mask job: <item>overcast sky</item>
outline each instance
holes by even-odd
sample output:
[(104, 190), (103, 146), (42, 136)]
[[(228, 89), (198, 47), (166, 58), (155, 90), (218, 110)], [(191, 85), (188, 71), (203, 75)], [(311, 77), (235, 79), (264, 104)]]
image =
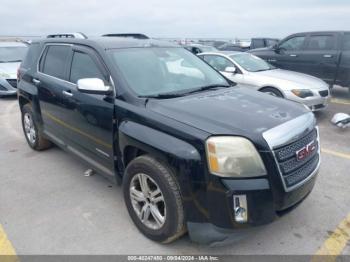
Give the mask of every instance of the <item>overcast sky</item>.
[(255, 36), (283, 37), (295, 32), (317, 30), (350, 30), (350, 0), (226, 0), (131, 0), (0, 0), (0, 35), (43, 35), (59, 32), (73, 32), (80, 31), (90, 35), (99, 35), (104, 33), (131, 32), (141, 32), (154, 37), (170, 37), (243, 38), (249, 38)]

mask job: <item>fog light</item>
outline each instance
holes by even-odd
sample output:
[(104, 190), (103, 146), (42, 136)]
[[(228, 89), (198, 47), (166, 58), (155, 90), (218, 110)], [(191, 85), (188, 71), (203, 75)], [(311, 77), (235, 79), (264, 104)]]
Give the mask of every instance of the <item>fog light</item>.
[(235, 221), (239, 223), (243, 223), (247, 222), (248, 217), (248, 213), (247, 204), (246, 195), (234, 195), (233, 198), (233, 203), (234, 211)]

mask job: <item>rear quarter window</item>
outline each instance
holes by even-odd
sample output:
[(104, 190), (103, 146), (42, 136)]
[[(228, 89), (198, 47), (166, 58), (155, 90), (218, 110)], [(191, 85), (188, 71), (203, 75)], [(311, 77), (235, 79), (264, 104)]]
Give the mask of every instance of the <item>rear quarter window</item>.
[(34, 64), (35, 65), (41, 50), (40, 46), (38, 43), (34, 43), (29, 46), (29, 47), (26, 55), (21, 64), (21, 67), (27, 69), (31, 68)]
[(307, 46), (307, 50), (330, 50), (334, 49), (335, 43), (335, 37), (332, 35), (311, 35)]

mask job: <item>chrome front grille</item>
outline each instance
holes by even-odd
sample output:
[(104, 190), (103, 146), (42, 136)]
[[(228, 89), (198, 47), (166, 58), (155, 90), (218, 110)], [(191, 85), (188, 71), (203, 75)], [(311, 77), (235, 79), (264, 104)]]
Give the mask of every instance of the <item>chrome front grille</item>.
[[(295, 186), (301, 183), (311, 176), (318, 166), (320, 161), (319, 152), (319, 145), (317, 129), (315, 128), (309, 133), (295, 142), (273, 149), (277, 164), (286, 188), (290, 188)], [(297, 152), (302, 149), (307, 147), (307, 146), (313, 143), (313, 150), (304, 157), (302, 159), (298, 159)]]
[(329, 95), (329, 91), (327, 90), (322, 90), (324, 91), (319, 91), (320, 96), (325, 97), (327, 97)]
[[(296, 118), (292, 119), (264, 132), (263, 136), (273, 154), (275, 163), (285, 191), (287, 192), (291, 191), (304, 184), (316, 174), (320, 165), (320, 152), (318, 128), (316, 126), (316, 120), (312, 112), (308, 112)], [(300, 152), (304, 153), (304, 148), (307, 147), (305, 157), (301, 157)], [(311, 148), (314, 150), (309, 150)]]
[(12, 87), (17, 88), (17, 79), (7, 79), (7, 81)]

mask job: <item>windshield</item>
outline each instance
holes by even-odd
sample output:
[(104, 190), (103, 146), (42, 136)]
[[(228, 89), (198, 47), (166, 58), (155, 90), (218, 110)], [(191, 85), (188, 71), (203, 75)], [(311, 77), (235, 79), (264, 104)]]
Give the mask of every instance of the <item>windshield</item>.
[(130, 88), (139, 96), (154, 96), (168, 94), (183, 94), (198, 90), (199, 91), (206, 87), (213, 86), (211, 87), (229, 86), (227, 80), (199, 58), (182, 48), (130, 48), (128, 49), (118, 49), (110, 50), (114, 62), (124, 77)]
[(245, 53), (241, 53), (243, 54), (238, 54), (230, 55), (231, 58), (238, 64), (246, 70), (252, 72), (264, 71), (274, 69), (276, 68), (262, 59), (253, 55)]
[(13, 62), (21, 62), (23, 59), (26, 53), (28, 48), (24, 46), (12, 46), (10, 47), (0, 47), (0, 63)]

